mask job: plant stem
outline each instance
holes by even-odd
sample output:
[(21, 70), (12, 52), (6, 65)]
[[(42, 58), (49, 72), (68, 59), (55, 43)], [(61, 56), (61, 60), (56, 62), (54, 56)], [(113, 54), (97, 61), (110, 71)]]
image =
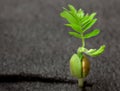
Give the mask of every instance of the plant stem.
[(79, 80), (78, 78), (78, 85), (79, 87), (83, 87), (84, 85), (84, 78), (80, 78)]
[(85, 45), (85, 40), (83, 36), (83, 34), (81, 35), (82, 37), (82, 46), (84, 49)]

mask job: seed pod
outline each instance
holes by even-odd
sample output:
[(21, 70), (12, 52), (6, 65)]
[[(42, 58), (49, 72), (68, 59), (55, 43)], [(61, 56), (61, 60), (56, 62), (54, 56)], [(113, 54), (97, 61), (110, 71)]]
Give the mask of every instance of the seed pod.
[(90, 68), (90, 64), (87, 57), (85, 55), (79, 56), (77, 54), (73, 54), (73, 55), (70, 60), (70, 69), (71, 75), (79, 79), (79, 78), (83, 78), (87, 76), (89, 73)]
[(90, 63), (87, 57), (84, 55), (82, 61), (82, 77), (86, 77), (89, 73), (90, 69)]
[(82, 74), (82, 62), (80, 60), (79, 56), (77, 54), (73, 54), (73, 55), (70, 60), (70, 69), (71, 75), (77, 78), (81, 78), (82, 76), (81, 72)]

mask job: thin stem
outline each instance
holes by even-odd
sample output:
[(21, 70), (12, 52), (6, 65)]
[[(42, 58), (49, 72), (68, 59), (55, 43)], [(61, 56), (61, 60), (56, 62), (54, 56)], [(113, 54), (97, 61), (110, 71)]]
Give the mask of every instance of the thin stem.
[(85, 47), (85, 40), (83, 36), (83, 33), (82, 35), (82, 47)]
[(83, 87), (84, 85), (84, 78), (80, 78), (79, 80), (78, 78), (78, 83), (79, 87)]

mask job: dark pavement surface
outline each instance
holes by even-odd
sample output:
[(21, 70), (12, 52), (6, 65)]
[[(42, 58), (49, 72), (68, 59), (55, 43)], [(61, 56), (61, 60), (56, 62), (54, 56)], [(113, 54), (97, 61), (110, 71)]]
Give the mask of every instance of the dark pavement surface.
[[(120, 0), (0, 0), (0, 91), (119, 91), (120, 89), (120, 30)], [(70, 36), (68, 34), (69, 29), (64, 26), (65, 21), (58, 15), (62, 11), (62, 7), (66, 7), (69, 3), (74, 5), (77, 8), (81, 8), (87, 12), (91, 13), (95, 11), (97, 14), (98, 21), (93, 28), (101, 28), (101, 34), (94, 38), (89, 39), (86, 44), (87, 48), (97, 48), (104, 43), (106, 45), (106, 49), (104, 54), (98, 57), (94, 58), (90, 58), (91, 64), (91, 71), (89, 75), (86, 79), (86, 85), (83, 90), (78, 88), (76, 81), (76, 79), (72, 78), (69, 71), (69, 60), (72, 54), (75, 53), (78, 47), (81, 46), (81, 41)], [(31, 80), (26, 80), (24, 79), (32, 75), (35, 75), (29, 79)], [(24, 75), (28, 75), (25, 78)], [(10, 76), (14, 76), (11, 79)], [(37, 78), (39, 80), (33, 80)], [(69, 81), (71, 79), (73, 83)], [(22, 76), (18, 76), (22, 74)], [(19, 81), (22, 80), (24, 81)]]

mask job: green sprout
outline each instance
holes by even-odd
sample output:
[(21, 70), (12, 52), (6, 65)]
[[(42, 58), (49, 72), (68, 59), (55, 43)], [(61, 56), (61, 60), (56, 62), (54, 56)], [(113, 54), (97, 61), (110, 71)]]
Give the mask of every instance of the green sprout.
[(87, 49), (85, 46), (85, 40), (96, 36), (100, 33), (100, 30), (99, 29), (95, 29), (92, 31), (88, 33), (85, 32), (87, 31), (96, 23), (97, 19), (96, 17), (95, 19), (96, 13), (89, 14), (85, 14), (83, 10), (82, 9), (76, 10), (75, 7), (69, 4), (69, 6), (68, 4), (69, 9), (63, 8), (64, 10), (60, 13), (61, 17), (65, 18), (68, 22), (69, 23), (64, 25), (71, 28), (75, 31), (70, 31), (69, 34), (70, 35), (76, 38), (78, 38), (82, 40), (82, 46), (78, 48), (77, 53), (73, 54), (73, 55), (70, 60), (70, 71), (72, 75), (73, 76), (77, 78), (78, 80), (78, 85), (81, 87), (83, 87), (84, 83), (83, 85), (84, 80), (83, 80), (88, 74), (90, 67), (90, 63), (89, 65), (88, 58), (87, 59), (86, 55), (93, 57), (98, 56), (103, 53), (105, 49), (105, 45), (100, 46), (100, 48), (98, 49)]

